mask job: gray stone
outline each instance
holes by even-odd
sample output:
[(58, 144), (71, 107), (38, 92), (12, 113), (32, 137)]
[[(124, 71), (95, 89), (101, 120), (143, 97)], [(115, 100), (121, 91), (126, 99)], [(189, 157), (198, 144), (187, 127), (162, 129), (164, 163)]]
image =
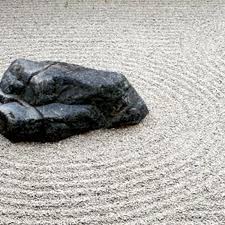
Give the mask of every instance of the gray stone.
[(109, 128), (135, 124), (139, 123), (148, 113), (147, 107), (142, 99), (128, 81), (125, 76), (119, 73), (92, 69), (83, 67), (78, 65), (49, 61), (38, 62), (22, 59), (18, 59), (13, 62), (4, 74), (0, 83), (0, 133), (14, 142), (21, 141), (57, 141), (70, 136), (91, 130), (102, 128)]

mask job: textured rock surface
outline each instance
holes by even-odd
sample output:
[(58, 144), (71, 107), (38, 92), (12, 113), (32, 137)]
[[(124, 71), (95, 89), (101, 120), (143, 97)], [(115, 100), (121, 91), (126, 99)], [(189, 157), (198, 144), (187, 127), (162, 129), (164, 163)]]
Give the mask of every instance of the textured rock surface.
[(56, 141), (78, 133), (100, 128), (107, 128), (139, 123), (149, 112), (144, 102), (127, 80), (122, 74), (86, 68), (78, 65), (49, 61), (38, 62), (22, 59), (18, 59), (13, 62), (4, 74), (0, 84), (2, 92), (0, 94), (0, 117), (1, 133), (12, 141), (20, 141), (24, 140), (35, 141)]

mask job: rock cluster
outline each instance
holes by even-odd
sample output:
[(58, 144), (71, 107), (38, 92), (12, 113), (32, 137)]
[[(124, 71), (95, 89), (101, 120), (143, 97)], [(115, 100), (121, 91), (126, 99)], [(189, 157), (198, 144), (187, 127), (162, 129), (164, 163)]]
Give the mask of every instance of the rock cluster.
[(0, 133), (9, 139), (14, 142), (21, 141), (39, 141), (43, 142), (50, 141), (56, 141), (77, 134), (91, 130), (102, 128), (110, 128), (139, 123), (148, 113), (147, 106), (128, 81), (125, 76), (119, 73), (92, 69), (77, 65), (60, 62), (46, 61), (39, 62), (22, 59), (18, 59), (13, 62), (3, 75), (0, 85)]

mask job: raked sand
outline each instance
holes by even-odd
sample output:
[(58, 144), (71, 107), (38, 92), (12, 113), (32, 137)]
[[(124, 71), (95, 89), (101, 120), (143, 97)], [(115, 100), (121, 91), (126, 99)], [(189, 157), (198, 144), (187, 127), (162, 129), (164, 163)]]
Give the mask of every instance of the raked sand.
[(104, 225), (108, 224), (145, 225), (205, 225), (225, 224), (225, 12), (225, 1), (209, 0), (146, 1), (140, 0), (123, 1), (107, 0), (86, 1), (64, 0), (20, 0), (0, 0), (0, 69), (1, 75), (14, 58), (24, 58), (36, 60), (58, 60), (101, 69), (114, 70), (124, 73), (146, 102), (150, 110), (149, 116), (139, 125), (121, 129), (101, 130), (69, 138), (58, 143), (50, 144), (25, 143), (13, 144), (0, 135), (0, 224), (33, 225)]

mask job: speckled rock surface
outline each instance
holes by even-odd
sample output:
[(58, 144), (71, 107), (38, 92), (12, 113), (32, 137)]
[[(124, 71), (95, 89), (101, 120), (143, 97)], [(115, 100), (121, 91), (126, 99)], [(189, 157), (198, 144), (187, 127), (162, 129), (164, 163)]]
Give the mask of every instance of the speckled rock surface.
[(147, 107), (142, 99), (128, 81), (125, 76), (119, 73), (87, 68), (77, 65), (51, 61), (45, 61), (39, 62), (22, 59), (19, 59), (12, 62), (12, 63), (3, 75), (0, 85), (1, 88), (0, 99), (1, 104), (0, 109), (0, 132), (12, 141), (56, 141), (83, 132), (100, 128), (109, 128), (139, 123), (148, 113)]

